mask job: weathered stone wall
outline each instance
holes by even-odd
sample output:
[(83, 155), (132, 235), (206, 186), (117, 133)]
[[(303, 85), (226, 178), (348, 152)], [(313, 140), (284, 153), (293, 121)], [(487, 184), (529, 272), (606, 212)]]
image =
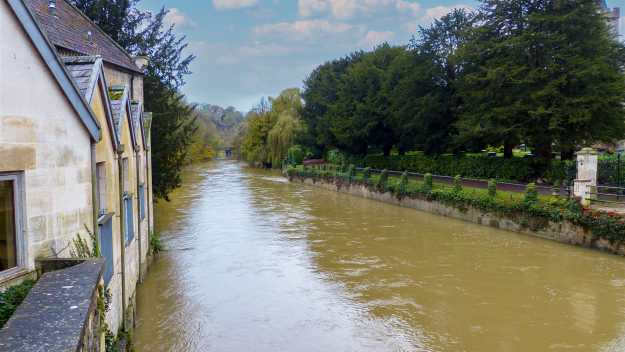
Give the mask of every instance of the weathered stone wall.
[(98, 120), (101, 127), (102, 140), (96, 144), (96, 163), (104, 163), (106, 171), (106, 212), (115, 214), (112, 217), (113, 269), (113, 275), (108, 285), (111, 295), (111, 308), (106, 315), (106, 320), (109, 327), (112, 331), (116, 331), (121, 326), (123, 311), (122, 299), (121, 274), (122, 269), (121, 254), (122, 236), (120, 224), (121, 224), (121, 218), (119, 188), (119, 175), (118, 158), (113, 144), (114, 132), (110, 128), (105, 107), (106, 95), (108, 92), (102, 90), (99, 84), (95, 90), (91, 103), (91, 107)]
[(78, 234), (88, 239), (86, 227), (93, 231), (91, 167), (91, 143), (89, 135), (54, 78), (5, 2), (0, 2), (0, 75), (2, 82), (0, 86), (0, 172), (16, 172), (22, 176), (24, 183), (23, 199), (26, 210), (23, 215), (24, 235), (26, 241), (24, 270), (30, 271), (35, 269), (35, 257), (70, 256), (70, 241)]
[(53, 263), (52, 267), (59, 265), (74, 265), (70, 267), (44, 273), (40, 279), (0, 332), (0, 351), (21, 351), (25, 352), (54, 351), (76, 351), (95, 352), (104, 351), (104, 333), (101, 322), (103, 304), (98, 287), (103, 285), (102, 278), (105, 263), (101, 260), (88, 260), (83, 262), (65, 263), (61, 262)]
[(135, 101), (144, 102), (143, 85), (143, 77), (137, 73), (133, 74), (129, 72), (123, 71), (118, 67), (108, 63), (105, 63), (104, 66), (105, 75), (109, 86), (120, 85), (128, 87), (131, 89), (131, 99)]
[(383, 193), (373, 191), (362, 185), (342, 185), (309, 178), (304, 179), (296, 177), (291, 180), (329, 190), (352, 195), (427, 212), (434, 214), (466, 221), (482, 225), (556, 241), (601, 250), (620, 255), (625, 255), (625, 245), (613, 245), (605, 240), (595, 240), (591, 233), (579, 226), (567, 221), (555, 223), (544, 219), (532, 219), (525, 221), (520, 218), (508, 217), (486, 212), (470, 207), (466, 210), (462, 210), (437, 202), (423, 199), (407, 198), (399, 199), (389, 192)]

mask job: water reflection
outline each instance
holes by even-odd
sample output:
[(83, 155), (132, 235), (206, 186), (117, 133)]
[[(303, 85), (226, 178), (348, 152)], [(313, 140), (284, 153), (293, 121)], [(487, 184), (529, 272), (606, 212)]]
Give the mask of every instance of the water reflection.
[(137, 341), (139, 351), (559, 351), (622, 350), (623, 312), (625, 273), (621, 258), (483, 227), (313, 188), (288, 184), (274, 174), (248, 169), (230, 161), (196, 167), (185, 173), (185, 187), (173, 195), (173, 203), (157, 205), (157, 229), (163, 233), (168, 250), (156, 262), (138, 294), (139, 321)]

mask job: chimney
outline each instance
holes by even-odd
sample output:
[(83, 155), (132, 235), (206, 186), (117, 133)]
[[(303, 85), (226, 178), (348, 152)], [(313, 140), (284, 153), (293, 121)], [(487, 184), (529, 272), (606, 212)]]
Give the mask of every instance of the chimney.
[(132, 59), (134, 59), (135, 64), (139, 69), (144, 70), (148, 65), (149, 64), (149, 60), (147, 56), (136, 56)]
[(48, 11), (52, 16), (57, 17), (57, 5), (56, 0), (48, 0)]

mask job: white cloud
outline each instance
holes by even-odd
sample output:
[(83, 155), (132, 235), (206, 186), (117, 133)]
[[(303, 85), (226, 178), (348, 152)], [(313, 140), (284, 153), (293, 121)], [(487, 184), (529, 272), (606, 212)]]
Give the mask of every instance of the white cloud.
[(471, 6), (463, 4), (455, 4), (457, 5), (445, 6), (438, 6), (429, 8), (425, 10), (424, 20), (429, 22), (442, 17), (451, 12), (455, 9), (460, 9), (471, 10), (472, 8)]
[(179, 28), (187, 27), (188, 28), (192, 27), (196, 27), (197, 24), (180, 10), (177, 8), (171, 8), (164, 18), (164, 22), (169, 25), (174, 25)]
[(329, 4), (327, 0), (299, 0), (298, 5), (300, 15), (304, 17), (309, 17), (317, 13), (325, 12), (328, 8)]
[(291, 22), (282, 22), (265, 25), (254, 28), (253, 34), (258, 37), (270, 37), (274, 39), (278, 38), (296, 40), (313, 40), (325, 37), (348, 33), (361, 30), (360, 28), (346, 23), (323, 20), (302, 20)]
[(404, 30), (411, 33), (415, 32), (418, 26), (427, 26), (435, 20), (441, 18), (455, 9), (464, 9), (470, 11), (474, 9), (470, 5), (460, 4), (455, 5), (445, 6), (437, 6), (429, 8), (424, 9), (420, 12), (416, 14), (412, 18), (412, 19), (404, 23), (403, 26)]
[(402, 13), (406, 13), (417, 16), (421, 10), (421, 5), (417, 3), (403, 0), (397, 0), (395, 4), (396, 10)]
[(221, 10), (239, 9), (242, 8), (254, 6), (258, 3), (258, 0), (213, 0), (213, 4), (216, 9)]
[(386, 10), (396, 10), (400, 12), (413, 12), (419, 10), (419, 4), (408, 0), (298, 0), (299, 12), (302, 17), (309, 17), (315, 15), (329, 13), (335, 18), (344, 19), (350, 19), (358, 15), (369, 15)]
[(395, 33), (391, 31), (368, 31), (364, 37), (360, 42), (360, 45), (368, 49), (376, 47), (376, 46), (385, 42), (389, 42), (395, 37)]

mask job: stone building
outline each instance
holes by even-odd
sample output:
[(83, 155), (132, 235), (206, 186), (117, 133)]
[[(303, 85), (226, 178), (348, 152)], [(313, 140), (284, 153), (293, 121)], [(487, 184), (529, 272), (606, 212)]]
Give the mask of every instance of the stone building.
[(609, 8), (606, 0), (597, 0), (600, 7), (604, 12), (607, 20), (615, 35), (619, 35), (620, 15), (620, 7)]
[(143, 69), (148, 62), (142, 57), (133, 58), (77, 9), (64, 0), (2, 0), (0, 4), (0, 169), (0, 288), (9, 286), (35, 274), (38, 259), (70, 257), (77, 234), (88, 240), (93, 233), (105, 263), (104, 283), (111, 294), (111, 308), (105, 318), (111, 332), (133, 320), (136, 287), (146, 269), (149, 250), (149, 236), (153, 227), (150, 139), (150, 114), (143, 112)]

